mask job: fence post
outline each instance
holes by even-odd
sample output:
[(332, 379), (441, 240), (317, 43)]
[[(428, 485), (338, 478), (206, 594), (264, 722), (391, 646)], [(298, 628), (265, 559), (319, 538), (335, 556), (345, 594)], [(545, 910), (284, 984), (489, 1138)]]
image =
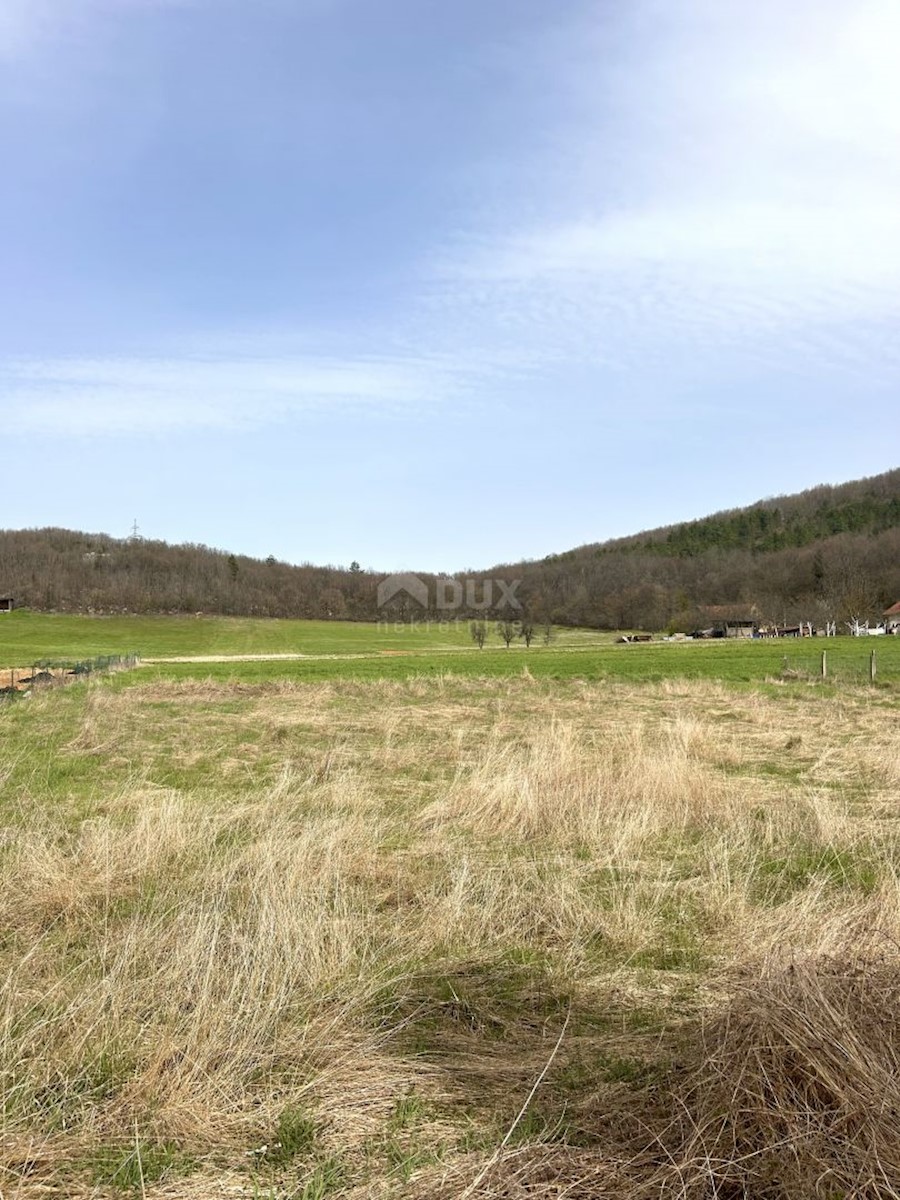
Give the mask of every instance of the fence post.
[(827, 653), (824, 649), (821, 654), (821, 677), (826, 679), (827, 675)]
[(873, 648), (870, 655), (869, 673), (870, 677), (870, 682), (874, 682), (876, 677), (876, 653)]

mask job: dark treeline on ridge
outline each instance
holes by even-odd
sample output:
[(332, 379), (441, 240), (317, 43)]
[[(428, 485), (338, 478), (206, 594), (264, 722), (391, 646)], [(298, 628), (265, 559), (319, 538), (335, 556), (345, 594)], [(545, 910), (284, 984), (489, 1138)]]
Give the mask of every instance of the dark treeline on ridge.
[[(886, 605), (900, 599), (900, 469), (836, 487), (824, 486), (694, 521), (582, 547), (536, 561), (503, 565), (471, 576), (521, 581), (515, 592), (533, 621), (606, 628), (691, 629), (701, 623), (703, 605), (746, 605), (768, 622), (876, 617)], [(177, 545), (137, 538), (123, 540), (60, 529), (0, 531), (0, 593), (37, 610), (152, 613), (199, 612), (257, 616), (363, 620), (486, 615), (476, 607), (425, 611), (407, 597), (399, 597), (386, 609), (378, 610), (377, 589), (381, 576), (358, 568), (286, 564), (272, 558), (260, 560), (195, 545)], [(437, 578), (422, 573), (434, 607)]]
[(504, 565), (497, 572), (522, 578), (522, 590), (543, 613), (565, 613), (567, 623), (613, 628), (690, 630), (704, 623), (701, 606), (730, 604), (754, 608), (764, 623), (878, 618), (886, 606), (900, 599), (900, 469), (836, 486), (822, 485), (794, 495), (778, 497), (697, 520), (581, 547), (536, 562)]

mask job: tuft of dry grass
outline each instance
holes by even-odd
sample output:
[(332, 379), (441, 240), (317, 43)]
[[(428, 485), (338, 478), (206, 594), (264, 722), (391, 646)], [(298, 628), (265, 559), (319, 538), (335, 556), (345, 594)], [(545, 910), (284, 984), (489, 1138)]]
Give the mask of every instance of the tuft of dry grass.
[(701, 754), (711, 730), (696, 723), (680, 722), (650, 731), (641, 724), (610, 730), (592, 742), (570, 723), (551, 721), (547, 727), (536, 727), (527, 741), (508, 740), (496, 734), (481, 751), (475, 764), (456, 779), (446, 798), (423, 811), (421, 820), (435, 824), (465, 822), (479, 836), (522, 840), (541, 839), (602, 845), (611, 860), (638, 854), (647, 840), (664, 832), (679, 833), (706, 826), (712, 819), (728, 819), (737, 797), (725, 779), (707, 766)]
[(755, 970), (744, 970), (728, 1008), (704, 1025), (679, 1102), (686, 1139), (677, 1154), (677, 1175), (685, 1196), (748, 1195), (777, 1199), (802, 1196), (895, 1197), (900, 1193), (900, 963), (893, 948), (877, 957), (846, 947), (842, 956), (781, 956)]
[(900, 1192), (900, 966), (896, 948), (878, 954), (858, 946), (839, 958), (806, 955), (780, 956), (743, 967), (732, 980), (728, 1002), (681, 1029), (672, 1048), (681, 1054), (667, 1077), (664, 1096), (657, 1085), (633, 1093), (631, 1111), (617, 1124), (608, 1109), (604, 1144), (589, 1148), (533, 1143), (496, 1155), (486, 1166), (476, 1157), (458, 1160), (448, 1169), (425, 1180), (419, 1194), (431, 1200), (518, 1200), (525, 1197), (650, 1200), (656, 1197), (702, 1200), (743, 1197), (759, 1200), (798, 1200), (810, 1197), (895, 1200)]

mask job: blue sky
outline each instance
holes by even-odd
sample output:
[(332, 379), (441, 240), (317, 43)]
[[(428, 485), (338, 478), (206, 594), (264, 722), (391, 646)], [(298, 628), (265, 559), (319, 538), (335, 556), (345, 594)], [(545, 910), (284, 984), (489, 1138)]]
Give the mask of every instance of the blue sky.
[(2, 527), (57, 525), (126, 535), (135, 517), (145, 535), (300, 561), (360, 563), (379, 569), (456, 569), (531, 556), (897, 465), (900, 289), (900, 7), (895, 0), (604, 0), (455, 0), (3, 0), (0, 10), (0, 415), (3, 467)]

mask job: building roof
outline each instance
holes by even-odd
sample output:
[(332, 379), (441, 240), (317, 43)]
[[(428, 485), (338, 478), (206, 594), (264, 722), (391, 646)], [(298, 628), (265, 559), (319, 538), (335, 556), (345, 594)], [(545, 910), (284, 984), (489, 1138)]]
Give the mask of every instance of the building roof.
[(746, 623), (753, 623), (758, 613), (755, 605), (732, 605), (709, 605), (700, 607), (700, 611), (709, 619), (727, 622)]
[(900, 601), (899, 601), (884, 611), (883, 616), (900, 616)]

